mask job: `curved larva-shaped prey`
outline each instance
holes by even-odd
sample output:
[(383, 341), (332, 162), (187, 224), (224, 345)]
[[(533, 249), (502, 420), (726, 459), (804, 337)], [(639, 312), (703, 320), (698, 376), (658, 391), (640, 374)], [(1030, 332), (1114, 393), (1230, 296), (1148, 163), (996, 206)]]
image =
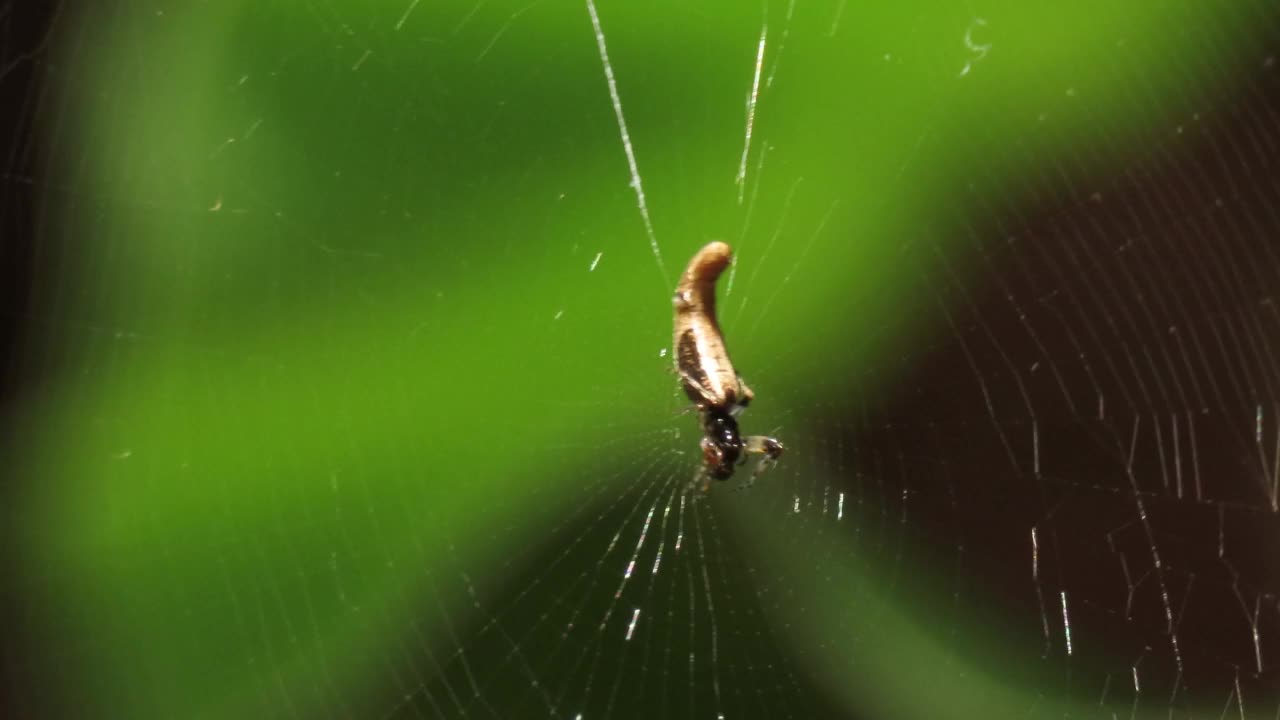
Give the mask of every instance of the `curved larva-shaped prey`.
[(757, 454), (763, 456), (752, 475), (751, 480), (776, 462), (784, 448), (776, 439), (762, 436), (741, 437), (735, 417), (753, 400), (753, 393), (737, 374), (729, 357), (715, 313), (715, 283), (732, 259), (732, 250), (726, 243), (715, 241), (706, 245), (693, 256), (681, 277), (673, 298), (675, 364), (683, 389), (699, 409), (703, 433), (701, 445), (705, 465), (699, 474), (700, 478), (729, 479), (743, 454)]
[(707, 244), (693, 256), (680, 279), (673, 296), (674, 318), (674, 354), (677, 372), (685, 391), (693, 402), (701, 408), (715, 407), (736, 412), (751, 401), (753, 394), (734, 370), (716, 316), (715, 286), (718, 278), (732, 260), (732, 249), (724, 242), (714, 241)]

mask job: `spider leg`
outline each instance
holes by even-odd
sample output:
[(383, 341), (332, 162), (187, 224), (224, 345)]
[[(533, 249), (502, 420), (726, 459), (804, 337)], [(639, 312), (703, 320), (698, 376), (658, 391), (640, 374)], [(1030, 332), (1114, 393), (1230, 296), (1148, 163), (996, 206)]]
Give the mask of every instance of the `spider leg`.
[(743, 438), (743, 449), (745, 454), (753, 454), (762, 456), (749, 477), (739, 484), (737, 489), (744, 490), (752, 486), (758, 477), (773, 466), (784, 451), (784, 446), (774, 438), (765, 436), (756, 435)]
[(692, 412), (696, 412), (701, 411), (701, 407), (695, 404), (688, 404), (673, 412), (676, 417), (681, 417), (687, 415)]
[(712, 479), (705, 467), (700, 467), (687, 484), (685, 488), (685, 493), (691, 496), (695, 501), (708, 494)]

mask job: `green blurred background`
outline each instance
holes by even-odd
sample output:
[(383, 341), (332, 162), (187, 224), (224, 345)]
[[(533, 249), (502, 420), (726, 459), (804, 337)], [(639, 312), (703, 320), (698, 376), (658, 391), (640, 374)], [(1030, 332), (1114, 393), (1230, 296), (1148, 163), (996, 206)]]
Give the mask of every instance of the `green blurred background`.
[[(910, 354), (940, 328), (919, 262), (942, 252), (962, 276), (973, 259), (949, 244), (959, 228), (984, 224), (979, 197), (1018, 198), (1028, 177), (1052, 168), (1101, 173), (1124, 160), (1087, 150), (1099, 134), (1139, 152), (1150, 130), (1187, 109), (1191, 89), (1220, 80), (1241, 59), (1224, 52), (1197, 62), (1206, 35), (1253, 48), (1256, 10), (1194, 2), (962, 3), (599, 3), (598, 11), (661, 257), (649, 248), (587, 6), (577, 2), (396, 3), (154, 3), (64, 8), (48, 49), (57, 66), (41, 104), (45, 167), (33, 325), (22, 365), (40, 381), (12, 407), (14, 494), (28, 710), (77, 717), (490, 717), (713, 716), (980, 717), (1042, 716), (1101, 710), (1063, 687), (1062, 675), (991, 671), (1026, 658), (978, 621), (927, 630), (934, 594), (951, 590), (908, 553), (874, 568), (820, 522), (778, 522), (769, 488), (747, 503), (718, 492), (699, 511), (701, 545), (675, 584), (607, 608), (644, 512), (695, 469), (696, 427), (669, 375), (670, 288), (691, 252), (714, 237), (734, 244), (739, 265), (720, 307), (735, 359), (759, 397), (744, 421), (754, 433), (780, 426), (790, 449), (776, 483), (841, 483), (839, 452), (813, 441), (846, 396), (878, 393), (855, 368)], [(609, 631), (556, 639), (538, 619), (576, 606), (585, 625), (611, 611)], [(765, 47), (741, 201), (737, 183), (756, 56), (763, 34)], [(877, 596), (877, 569), (915, 578), (920, 595)], [(634, 605), (653, 623), (641, 651), (617, 638)], [(705, 658), (710, 617), (725, 658)], [(705, 594), (700, 572), (711, 566), (718, 586)]]

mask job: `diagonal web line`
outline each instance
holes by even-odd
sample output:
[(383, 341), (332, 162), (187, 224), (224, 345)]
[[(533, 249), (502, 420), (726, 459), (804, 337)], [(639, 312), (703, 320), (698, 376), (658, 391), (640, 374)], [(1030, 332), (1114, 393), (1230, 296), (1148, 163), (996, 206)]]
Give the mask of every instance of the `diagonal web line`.
[(614, 73), (607, 54), (606, 41), (593, 0), (585, 0), (590, 15), (607, 83), (631, 177), (631, 186), (636, 193), (638, 206), (653, 255), (663, 276), (666, 285), (670, 285), (669, 276), (662, 257), (650, 217), (640, 175), (626, 123)]

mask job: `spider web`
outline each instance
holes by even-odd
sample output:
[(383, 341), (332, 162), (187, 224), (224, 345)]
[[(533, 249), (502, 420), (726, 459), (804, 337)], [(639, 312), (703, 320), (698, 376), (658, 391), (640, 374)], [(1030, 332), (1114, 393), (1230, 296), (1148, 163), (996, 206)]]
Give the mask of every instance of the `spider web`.
[[(4, 609), (15, 636), (3, 653), (10, 716), (553, 717), (1277, 717), (1280, 594), (1274, 560), (1280, 541), (1280, 375), (1277, 18), (1264, 3), (1150, 9), (1093, 4), (1052, 19), (1009, 3), (870, 9), (791, 0), (747, 8), (571, 2), (429, 4), (406, 0), (368, 8), (327, 1), (294, 7), (58, 4), (45, 17), (20, 4), (0, 5), (0, 84), (11, 101), (0, 217), (7, 237), (6, 332), (14, 338), (5, 376), (8, 560)], [(699, 461), (697, 423), (669, 371), (669, 290), (688, 256), (712, 237), (732, 243), (738, 260), (720, 283), (720, 314), (737, 366), (757, 394), (743, 432), (776, 435), (788, 448), (780, 463), (746, 491), (734, 481), (690, 492)]]

